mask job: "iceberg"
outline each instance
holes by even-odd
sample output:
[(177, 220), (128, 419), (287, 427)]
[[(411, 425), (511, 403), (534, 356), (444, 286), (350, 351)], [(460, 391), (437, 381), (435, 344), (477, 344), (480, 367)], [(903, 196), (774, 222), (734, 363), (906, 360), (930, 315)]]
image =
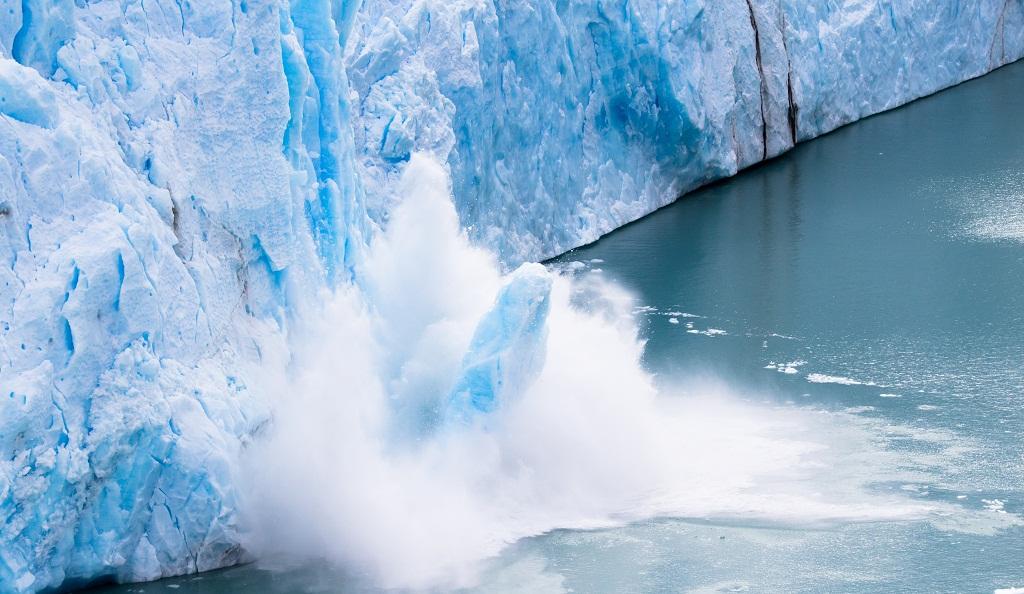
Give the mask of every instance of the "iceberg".
[[(325, 289), (362, 283), (368, 263), (363, 254), (401, 200), (400, 179), (414, 154), (427, 153), (449, 168), (458, 220), (475, 243), (495, 252), (507, 270), (579, 246), (678, 198), (679, 194), (773, 156), (839, 126), (982, 74), (1024, 56), (1024, 6), (1018, 0), (778, 1), (587, 0), (514, 2), (487, 0), (172, 0), (71, 2), (4, 0), (0, 29), (0, 519), (0, 592), (32, 592), (105, 580), (138, 581), (217, 568), (242, 561), (236, 459), (273, 419), (267, 393), (291, 362), (295, 320)], [(539, 268), (527, 267), (499, 295), (499, 306), (482, 319), (449, 402), (455, 417), (486, 412), (531, 377), (532, 360), (542, 357), (545, 283)]]

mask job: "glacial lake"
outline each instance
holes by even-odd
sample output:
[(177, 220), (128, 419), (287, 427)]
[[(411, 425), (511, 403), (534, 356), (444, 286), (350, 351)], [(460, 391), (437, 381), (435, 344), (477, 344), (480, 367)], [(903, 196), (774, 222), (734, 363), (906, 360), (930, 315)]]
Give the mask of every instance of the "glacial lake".
[[(685, 385), (693, 377), (715, 377), (746, 398), (776, 406), (808, 408), (855, 419), (878, 430), (883, 447), (927, 460), (928, 473), (875, 486), (923, 502), (938, 502), (981, 514), (957, 520), (849, 522), (819, 526), (743, 520), (663, 519), (592, 531), (560, 530), (513, 544), (484, 570), (480, 592), (991, 592), (997, 588), (1024, 587), (1024, 527), (1009, 519), (1024, 513), (1024, 63), (1018, 63), (905, 107), (850, 125), (736, 176), (703, 189), (590, 245), (559, 257), (551, 265), (612, 279), (632, 292), (646, 349), (645, 364), (661, 382)], [(262, 563), (202, 575), (98, 590), (103, 592), (234, 593), (368, 592), (366, 582), (324, 564), (279, 569)]]

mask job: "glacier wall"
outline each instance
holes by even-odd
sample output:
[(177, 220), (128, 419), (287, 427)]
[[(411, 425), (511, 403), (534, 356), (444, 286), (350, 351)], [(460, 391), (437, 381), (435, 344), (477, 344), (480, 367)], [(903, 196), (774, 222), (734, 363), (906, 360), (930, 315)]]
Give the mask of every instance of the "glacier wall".
[(348, 72), (357, 99), (354, 129), (371, 216), (387, 216), (390, 180), (412, 149), (438, 153), (452, 165), (458, 213), (474, 238), (498, 251), (506, 263), (542, 259), (588, 242), (671, 201), (684, 192), (787, 150), (796, 142), (944, 88), (1021, 57), (1024, 46), (1024, 4), (1019, 0), (912, 0), (896, 2), (873, 0), (728, 0), (720, 2), (658, 0), (460, 1), (431, 3), (408, 1), (365, 4), (357, 18), (349, 49)]
[(0, 319), (0, 592), (32, 591), (104, 577), (127, 581), (212, 569), (240, 561), (234, 469), (238, 452), (270, 416), (259, 388), (264, 372), (287, 365), (289, 313), (316, 296), (315, 288), (350, 278), (356, 243), (366, 227), (352, 170), (346, 82), (342, 65), (345, 15), (329, 3), (129, 2), (18, 2), (4, 2), (0, 22)]
[(322, 289), (361, 280), (362, 251), (399, 201), (398, 180), (413, 152), (429, 152), (450, 166), (460, 221), (476, 242), (497, 252), (507, 266), (560, 253), (669, 203), (681, 193), (784, 151), (794, 143), (977, 75), (1024, 55), (1024, 2), (1017, 0), (806, 1), (516, 0), (149, 0), (129, 1), (0, 0), (0, 519), (0, 592), (29, 592), (99, 579), (142, 580), (224, 566), (242, 560), (235, 459), (270, 420), (266, 376), (288, 371), (294, 316), (319, 298)]

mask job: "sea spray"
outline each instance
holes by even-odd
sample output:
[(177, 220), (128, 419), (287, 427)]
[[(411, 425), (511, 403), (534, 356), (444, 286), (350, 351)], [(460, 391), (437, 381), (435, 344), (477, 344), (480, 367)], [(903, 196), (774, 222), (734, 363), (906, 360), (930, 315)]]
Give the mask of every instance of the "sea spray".
[(326, 558), (387, 588), (450, 588), (473, 585), (482, 562), (518, 539), (559, 528), (594, 528), (660, 516), (823, 525), (848, 521), (922, 518), (935, 511), (935, 505), (870, 491), (868, 484), (909, 473), (906, 462), (880, 445), (869, 425), (843, 415), (743, 403), (727, 385), (707, 381), (685, 386), (686, 396), (659, 389), (641, 363), (642, 348), (627, 291), (593, 277), (577, 280), (533, 268), (536, 278), (545, 278), (543, 316), (534, 316), (528, 337), (543, 337), (544, 349), (513, 331), (484, 349), (490, 354), (521, 350), (530, 364), (482, 377), (517, 384), (515, 398), (501, 398), (474, 411), (487, 422), (445, 423), (445, 413), (475, 360), (476, 336), (492, 316), (505, 320), (501, 290), (517, 280), (503, 275), (492, 257), (471, 245), (459, 227), (444, 169), (430, 159), (416, 155), (403, 175), (404, 201), (371, 247), (358, 286), (346, 286), (324, 297), (322, 308), (308, 314), (290, 374), (279, 391), (272, 427), (249, 451), (245, 468), (248, 484), (249, 549), (258, 555)]

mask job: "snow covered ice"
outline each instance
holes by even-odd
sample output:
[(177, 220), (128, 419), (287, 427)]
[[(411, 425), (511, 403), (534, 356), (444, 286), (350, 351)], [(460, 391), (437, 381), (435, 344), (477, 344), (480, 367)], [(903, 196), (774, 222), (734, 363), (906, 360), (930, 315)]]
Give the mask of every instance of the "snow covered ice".
[[(1024, 7), (1016, 1), (798, 2), (540, 1), (221, 1), (70, 2), (0, 0), (0, 518), (0, 592), (28, 592), (105, 577), (140, 581), (219, 567), (242, 561), (237, 459), (272, 421), (270, 389), (294, 361), (297, 319), (331, 290), (350, 286), (380, 312), (395, 312), (368, 246), (388, 228), (403, 197), (401, 177), (417, 153), (429, 154), (448, 169), (458, 222), (476, 244), (493, 252), (508, 270), (588, 242), (675, 199), (681, 193), (789, 149), (794, 143), (983, 73), (1024, 55)], [(465, 383), (510, 382), (506, 376), (479, 373), (497, 360), (523, 367), (512, 380), (528, 382), (532, 358), (543, 351), (544, 272), (529, 266), (505, 289), (493, 278), (477, 290), (528, 303), (524, 310), (472, 311), (479, 338), (460, 359)], [(524, 330), (491, 344), (488, 325), (506, 321)]]

